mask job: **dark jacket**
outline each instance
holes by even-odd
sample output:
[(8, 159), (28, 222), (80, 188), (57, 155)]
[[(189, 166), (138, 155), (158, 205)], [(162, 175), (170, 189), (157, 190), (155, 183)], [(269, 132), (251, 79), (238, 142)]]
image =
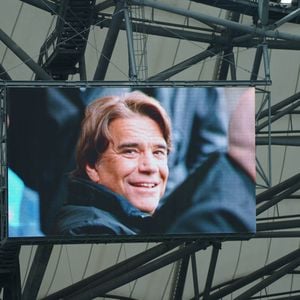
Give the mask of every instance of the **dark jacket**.
[(103, 186), (84, 179), (76, 178), (71, 179), (68, 205), (64, 206), (59, 213), (57, 220), (55, 234), (80, 235), (86, 234), (127, 235), (149, 235), (153, 236), (166, 234), (171, 235), (204, 235), (240, 234), (247, 235), (255, 232), (255, 188), (254, 183), (246, 173), (233, 161), (226, 154), (214, 153), (172, 193), (166, 197), (163, 205), (157, 209), (153, 215), (142, 212), (130, 204), (127, 199), (111, 191)]
[(57, 216), (57, 221), (54, 230), (54, 234), (80, 235), (93, 234), (97, 235), (101, 234), (112, 235), (131, 235), (140, 234), (148, 228), (151, 224), (152, 219), (151, 215), (142, 212), (130, 204), (127, 199), (101, 185), (85, 179), (79, 178), (70, 178), (69, 187), (68, 204), (63, 207)]

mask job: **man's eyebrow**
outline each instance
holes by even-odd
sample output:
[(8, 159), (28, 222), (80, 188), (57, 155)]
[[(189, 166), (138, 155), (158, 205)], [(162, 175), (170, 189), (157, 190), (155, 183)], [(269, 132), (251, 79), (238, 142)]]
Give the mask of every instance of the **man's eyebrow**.
[(133, 148), (138, 147), (139, 144), (137, 143), (124, 143), (119, 145), (118, 145), (117, 149), (121, 150), (125, 148)]
[(157, 148), (167, 150), (167, 145), (165, 144), (160, 144), (162, 143), (154, 145), (157, 147)]
[[(140, 144), (138, 143), (123, 143), (119, 145), (118, 145), (117, 149), (120, 150), (128, 148), (135, 148), (139, 147)], [(159, 144), (154, 144), (154, 146), (160, 149), (164, 149), (167, 150), (167, 145), (163, 143), (157, 143)]]

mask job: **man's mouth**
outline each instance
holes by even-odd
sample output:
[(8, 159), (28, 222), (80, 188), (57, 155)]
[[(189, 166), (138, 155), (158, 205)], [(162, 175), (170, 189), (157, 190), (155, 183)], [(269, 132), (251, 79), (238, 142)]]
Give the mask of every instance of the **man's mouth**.
[(159, 183), (154, 183), (138, 182), (133, 182), (135, 183), (130, 183), (131, 185), (135, 187), (147, 188), (151, 189), (149, 188), (155, 188), (158, 184)]

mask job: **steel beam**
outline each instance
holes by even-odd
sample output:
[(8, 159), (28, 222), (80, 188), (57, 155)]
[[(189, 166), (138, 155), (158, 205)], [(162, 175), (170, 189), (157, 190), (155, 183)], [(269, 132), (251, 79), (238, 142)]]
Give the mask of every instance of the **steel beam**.
[(137, 71), (135, 58), (135, 54), (133, 42), (133, 36), (131, 20), (129, 16), (129, 13), (127, 4), (125, 2), (123, 13), (124, 11), (124, 16), (126, 29), (127, 43), (128, 48), (129, 66), (129, 76), (130, 80), (136, 80), (137, 78)]
[(3, 288), (3, 299), (14, 300), (21, 300), (21, 287), (20, 272), (19, 255), (20, 249), (20, 245), (9, 244), (5, 244), (0, 246), (0, 294)]
[(170, 293), (171, 295), (168, 299), (173, 300), (182, 299), (186, 277), (187, 272), (189, 264), (190, 258), (191, 257), (187, 256), (182, 259), (176, 263), (176, 267), (174, 273), (174, 279), (173, 286)]
[[(216, 61), (215, 68), (215, 74), (217, 75), (213, 76), (219, 80), (226, 80), (228, 76), (229, 70), (231, 71), (231, 78), (236, 81), (236, 72), (234, 58), (232, 42), (232, 38), (237, 35), (238, 36), (240, 36), (240, 33), (237, 33), (229, 29), (228, 29), (224, 31), (223, 31), (221, 35), (225, 38), (227, 42), (225, 46), (224, 45), (224, 50), (222, 54), (219, 55), (219, 59)], [(235, 22), (239, 22), (240, 17), (240, 13), (232, 12), (228, 11), (226, 14), (226, 20), (234, 21)]]
[(252, 34), (257, 36), (288, 40), (296, 41), (300, 42), (300, 35), (296, 35), (277, 31), (278, 30), (270, 30), (246, 25), (220, 18), (211, 16), (197, 12), (190, 11), (186, 9), (179, 8), (166, 4), (149, 0), (130, 0), (130, 3), (137, 5), (142, 5), (162, 10), (167, 11), (172, 13), (189, 17), (201, 22), (210, 23), (222, 26), (226, 28), (231, 29), (238, 31)]
[(7, 179), (8, 175), (7, 174), (7, 153), (6, 148), (7, 142), (6, 137), (7, 139), (7, 103), (6, 98), (7, 90), (3, 85), (0, 89), (0, 264), (3, 260), (1, 257), (1, 248), (5, 243), (8, 236), (7, 219), (7, 210), (8, 212), (7, 203), (7, 188), (8, 184)]
[(148, 78), (147, 80), (152, 81), (156, 81), (165, 80), (175, 75), (207, 58), (214, 56), (219, 53), (221, 49), (217, 47), (212, 47), (200, 53), (169, 68), (155, 75)]
[[(265, 298), (279, 300), (277, 299), (283, 300), (300, 299), (300, 295), (296, 295), (292, 296), (294, 294), (299, 294), (300, 292), (300, 290), (296, 290), (290, 291), (292, 290), (286, 290), (288, 291), (273, 293), (269, 293), (262, 295), (262, 294), (258, 296), (254, 296), (250, 298), (251, 300), (254, 299), (258, 299), (260, 300)], [(277, 298), (279, 296), (284, 296), (285, 294), (285, 297), (283, 298)], [(290, 273), (294, 273), (296, 271), (294, 271)], [(272, 298), (275, 297), (277, 297), (276, 298)], [(294, 298), (297, 297), (299, 298)]]
[(259, 72), (260, 66), (261, 63), (263, 50), (261, 45), (258, 45), (256, 52), (255, 57), (251, 74), (251, 80), (257, 80)]
[(232, 80), (235, 80), (236, 78), (235, 65), (234, 59), (233, 48), (230, 47), (230, 49), (225, 49), (223, 54), (221, 58), (221, 64), (218, 77), (218, 80), (226, 80), (229, 72), (229, 70), (231, 70)]
[(283, 192), (280, 195), (273, 197), (269, 200), (260, 206), (256, 209), (256, 215), (258, 215), (262, 213), (273, 206), (277, 204), (288, 196), (292, 195), (292, 194), (300, 189), (300, 181), (288, 188)]
[(300, 173), (297, 174), (274, 186), (256, 196), (256, 204), (259, 204), (265, 201), (267, 201), (271, 199), (278, 194), (282, 193), (284, 191), (294, 185), (300, 182)]
[(260, 130), (268, 126), (275, 121), (279, 119), (288, 114), (292, 113), (293, 111), (294, 110), (300, 106), (300, 100), (298, 101), (296, 101), (288, 107), (283, 110), (280, 111), (276, 114), (270, 118), (266, 121), (261, 123), (256, 126), (256, 133), (259, 133)]
[[(289, 291), (284, 294), (287, 296), (281, 297), (277, 297), (273, 299), (275, 300), (298, 300), (300, 299), (300, 295), (295, 295), (291, 296), (292, 291)], [(262, 297), (256, 298), (251, 297), (251, 298), (248, 299), (250, 300), (255, 299), (259, 299), (259, 300), (263, 299)], [(273, 294), (269, 294), (266, 296), (271, 297), (273, 296)], [(270, 299), (272, 298), (267, 298)]]
[(266, 275), (271, 274), (277, 270), (279, 268), (297, 259), (299, 260), (300, 250), (300, 249), (298, 249), (282, 257), (255, 271), (250, 274), (243, 277), (227, 286), (212, 294), (211, 294), (209, 299), (212, 300), (222, 299), (224, 297), (257, 280)]
[[(290, 135), (292, 136), (271, 136), (271, 143), (272, 145), (291, 146), (300, 146), (300, 136), (294, 136)], [(256, 145), (268, 145), (269, 143), (270, 138), (268, 137), (256, 137)]]
[(270, 80), (270, 61), (269, 56), (267, 43), (265, 41), (262, 45), (262, 47), (263, 53), (262, 51), (264, 64), (265, 79), (268, 81)]
[(219, 253), (219, 251), (221, 247), (221, 243), (214, 243), (213, 246), (212, 252), (211, 259), (208, 272), (205, 286), (203, 294), (203, 300), (205, 300), (210, 299), (209, 294), (210, 296), (210, 291), (212, 286), (214, 274), (215, 274), (215, 270)]
[(177, 247), (182, 242), (166, 242), (149, 249), (134, 256), (121, 262), (106, 269), (96, 274), (90, 276), (72, 285), (54, 293), (48, 296), (43, 300), (53, 300), (63, 298), (68, 296), (79, 291), (88, 287), (94, 287), (95, 285), (102, 284), (113, 279), (114, 278), (121, 275), (142, 265)]
[(195, 300), (199, 300), (200, 298), (199, 290), (198, 279), (197, 269), (196, 256), (194, 252), (191, 256), (192, 274), (193, 278), (194, 294), (195, 294), (194, 298)]
[[(80, 81), (56, 81), (52, 80), (38, 81), (25, 81), (11, 80), (13, 81), (0, 82), (6, 87), (45, 87), (46, 84), (48, 88), (49, 87), (76, 87), (74, 88), (82, 87), (86, 88), (103, 86), (107, 88), (107, 85), (118, 87), (123, 86), (132, 87), (135, 83), (129, 83), (122, 81), (108, 81), (102, 82), (91, 80), (82, 82)], [(263, 80), (259, 80), (254, 82), (249, 80), (238, 80), (234, 81), (230, 80), (223, 81), (201, 80), (192, 80), (186, 81), (182, 80), (159, 82), (151, 82), (144, 80), (139, 82), (139, 86), (149, 87), (149, 85), (152, 85), (164, 87), (168, 86), (171, 87), (180, 87), (184, 86), (189, 87), (194, 87), (195, 84), (207, 87), (208, 86), (215, 87), (226, 86), (230, 86), (249, 87), (249, 85), (254, 85), (258, 88), (260, 86), (265, 87), (266, 85), (270, 85), (273, 83), (271, 81), (267, 82)]]
[[(172, 38), (188, 40), (198, 42), (209, 43), (209, 44), (213, 43), (222, 44), (227, 44), (227, 40), (219, 35), (215, 35), (215, 33), (206, 33), (200, 32), (201, 28), (183, 26), (182, 25), (183, 29), (178, 29), (179, 25), (174, 23), (170, 23), (147, 20), (139, 19), (135, 18), (132, 22), (132, 27), (134, 32), (142, 33), (152, 35)], [(99, 20), (96, 20), (94, 24), (95, 26), (99, 26), (109, 28), (111, 24), (111, 20), (107, 18), (110, 15), (104, 14), (99, 14)], [(119, 29), (126, 30), (125, 24), (123, 22)]]
[[(151, 20), (136, 20), (139, 22), (132, 22), (133, 31), (136, 32), (152, 35), (186, 40), (211, 44), (224, 45), (228, 45), (229, 41), (225, 38), (221, 36), (215, 34), (209, 34), (200, 32), (201, 28), (191, 28), (183, 26), (184, 30), (172, 27), (173, 26), (178, 26), (178, 24), (169, 23), (163, 22), (151, 22)], [(261, 38), (257, 38), (252, 34), (245, 34), (245, 35), (238, 37), (233, 38), (230, 42), (233, 47), (237, 47), (250, 48), (257, 47), (261, 42)], [(299, 42), (289, 41), (276, 40), (272, 39), (265, 39), (269, 49), (279, 49), (296, 50), (300, 50), (300, 46)], [(111, 23), (111, 19), (104, 19), (108, 17), (108, 14), (99, 14), (99, 17), (94, 23), (95, 26), (99, 26), (109, 28)], [(124, 22), (120, 27), (121, 30), (126, 30)]]
[(255, 238), (264, 238), (262, 239), (269, 238), (295, 238), (299, 239), (300, 237), (300, 232), (298, 231), (289, 231), (286, 230), (282, 231), (274, 231), (258, 232), (252, 237)]
[[(293, 104), (296, 100), (300, 99), (300, 92), (297, 93), (279, 102), (271, 107), (271, 115), (275, 115), (277, 112), (291, 104)], [(260, 120), (265, 117), (269, 117), (269, 108), (267, 108), (259, 113), (256, 117), (257, 120)]]
[(248, 290), (237, 297), (234, 299), (239, 300), (247, 300), (252, 296), (259, 292), (271, 284), (287, 274), (296, 268), (300, 265), (300, 257), (298, 257), (279, 270), (274, 272), (273, 273), (273, 274), (268, 277), (252, 287)]
[[(294, 129), (288, 129), (284, 130), (285, 129), (281, 130), (272, 130), (271, 133), (273, 136), (277, 136), (277, 134), (286, 134), (283, 136), (286, 136), (288, 134), (294, 135), (294, 134), (296, 135), (300, 133), (300, 130)], [(292, 114), (300, 114), (300, 111), (296, 111), (296, 110), (291, 113)], [(268, 131), (261, 131), (260, 134), (268, 134)]]
[(261, 22), (261, 23), (263, 26), (267, 26), (269, 22), (269, 0), (261, 0), (259, 1), (258, 2), (258, 17)]
[[(285, 215), (277, 216), (268, 217), (256, 218), (257, 222), (268, 221), (273, 221), (285, 219), (293, 219), (298, 218), (300, 221), (300, 214), (289, 214)], [(296, 195), (291, 197), (289, 198), (291, 199), (300, 199), (300, 195)]]
[(228, 58), (230, 62), (230, 70), (231, 80), (237, 80), (236, 71), (235, 58), (234, 53), (232, 50), (231, 53), (230, 53)]
[(37, 63), (33, 61), (31, 57), (14, 42), (1, 28), (0, 31), (0, 39), (11, 51), (15, 53), (16, 56), (20, 58), (22, 62), (23, 62), (41, 79), (47, 80), (51, 80), (52, 79), (50, 75), (41, 68)]
[(297, 9), (284, 17), (277, 21), (273, 24), (271, 26), (272, 29), (278, 28), (280, 26), (292, 20), (300, 15), (300, 8)]
[(261, 175), (260, 176), (263, 180), (264, 181), (266, 186), (264, 187), (269, 187), (270, 185), (269, 179), (264, 170), (263, 169), (263, 168), (259, 160), (256, 157), (256, 169), (257, 175)]
[(37, 297), (47, 266), (52, 252), (53, 246), (52, 244), (48, 244), (46, 245), (39, 245), (37, 248), (31, 267), (22, 295), (22, 300), (26, 300), (37, 299)]
[(55, 12), (57, 13), (59, 9), (56, 4), (51, 1), (51, 2), (47, 0), (42, 0), (44, 1), (38, 0), (20, 0), (23, 2), (31, 5), (46, 11), (52, 14)]
[[(246, 15), (253, 16), (254, 18), (258, 18), (258, 5), (261, 0), (257, 1), (241, 0), (218, 0), (217, 2), (209, 0), (192, 0), (192, 1), (228, 10), (233, 11), (239, 12)], [(286, 13), (291, 13), (295, 8), (295, 6), (291, 7), (282, 6), (278, 4), (273, 6), (269, 6), (269, 19), (274, 20), (282, 18), (288, 14)], [(291, 19), (295, 23), (299, 23), (299, 20), (295, 20)]]
[[(299, 42), (291, 41), (278, 40), (274, 39), (270, 39), (266, 38), (265, 41), (267, 44), (269, 49), (286, 50), (300, 50), (300, 44)], [(232, 45), (236, 47), (246, 48), (250, 48), (257, 47), (261, 42), (261, 38), (253, 37), (243, 41), (235, 40), (235, 38), (232, 42)]]
[(121, 22), (122, 24), (124, 14), (123, 13), (123, 3), (119, 1), (118, 0), (112, 19), (111, 26), (110, 26), (104, 43), (99, 61), (94, 75), (94, 80), (104, 80), (113, 51), (114, 47), (116, 43), (120, 28)]
[(86, 69), (85, 57), (83, 53), (79, 61), (79, 70), (80, 80), (85, 81), (87, 80)]
[(205, 249), (209, 244), (208, 242), (198, 241), (190, 244), (182, 248), (146, 264), (128, 272), (128, 271), (124, 274), (114, 277), (114, 280), (108, 281), (98, 285), (96, 281), (95, 284), (92, 288), (88, 286), (77, 292), (69, 296), (64, 298), (65, 299), (79, 300), (90, 299), (98, 296), (103, 295), (110, 291), (145, 275), (172, 263), (184, 257), (202, 249)]
[(173, 276), (173, 286), (172, 286), (169, 299), (172, 300), (182, 299), (183, 298), (183, 294), (186, 277), (190, 258), (191, 257), (187, 256), (177, 262), (176, 261), (176, 265)]
[(287, 229), (293, 228), (296, 229), (296, 228), (300, 228), (300, 219), (296, 220), (280, 221), (263, 222), (257, 223), (257, 231), (278, 230)]
[(1, 63), (0, 66), (0, 79), (3, 80), (7, 81), (8, 80), (12, 80), (11, 78), (2, 65)]

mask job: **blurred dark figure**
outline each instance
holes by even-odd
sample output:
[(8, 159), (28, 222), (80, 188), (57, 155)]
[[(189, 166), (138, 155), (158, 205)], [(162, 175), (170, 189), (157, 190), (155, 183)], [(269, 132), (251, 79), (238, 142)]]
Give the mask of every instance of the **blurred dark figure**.
[(65, 174), (74, 162), (72, 155), (77, 140), (77, 136), (82, 116), (83, 108), (80, 98), (80, 89), (31, 88), (9, 88), (7, 92), (7, 99), (9, 99), (8, 108), (10, 123), (8, 130), (8, 163), (13, 172), (17, 174), (27, 187), (37, 192), (40, 200), (40, 210), (41, 228), (44, 233), (47, 233), (56, 212), (62, 204), (65, 196)]

